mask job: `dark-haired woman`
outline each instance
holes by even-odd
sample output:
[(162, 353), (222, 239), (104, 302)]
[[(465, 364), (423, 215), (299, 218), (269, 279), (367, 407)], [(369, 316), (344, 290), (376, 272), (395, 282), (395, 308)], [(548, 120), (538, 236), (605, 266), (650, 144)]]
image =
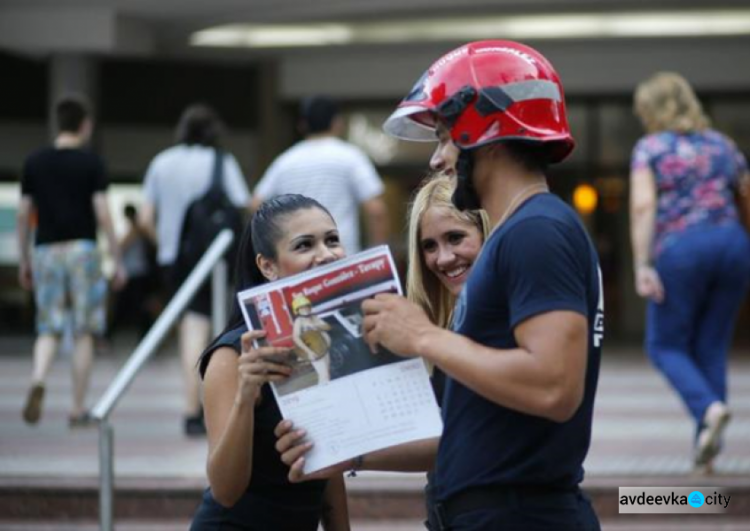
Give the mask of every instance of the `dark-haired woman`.
[[(210, 186), (217, 149), (221, 146), (222, 121), (212, 108), (199, 104), (189, 105), (183, 113), (176, 128), (175, 145), (159, 153), (149, 165), (144, 181), (144, 203), (140, 212), (141, 224), (152, 233), (157, 245), (157, 260), (161, 274), (166, 298), (171, 297), (184, 280), (174, 266), (178, 253), (180, 232), (188, 206), (207, 191)], [(196, 362), (210, 339), (210, 310), (211, 304), (210, 283), (207, 283), (196, 295), (179, 323), (179, 346), (185, 383), (184, 430), (188, 436), (205, 434), (199, 399), (200, 383), (195, 373)], [(229, 153), (223, 153), (222, 183), (227, 197), (239, 208), (249, 206), (250, 198), (245, 179), (235, 158)]]
[[(290, 484), (287, 477), (289, 470), (281, 461), (275, 447), (274, 428), (282, 419), (268, 382), (278, 382), (289, 376), (291, 370), (288, 366), (270, 361), (268, 356), (287, 353), (288, 349), (275, 347), (253, 348), (253, 340), (264, 335), (263, 331), (248, 331), (236, 302), (227, 330), (208, 348), (201, 358), (199, 368), (204, 381), (204, 402), (209, 448), (207, 470), (210, 485), (193, 522), (192, 531), (229, 530), (316, 531), (320, 522), (327, 531), (349, 530), (344, 483), (341, 474), (330, 479), (297, 484)], [(342, 258), (346, 254), (340, 243), (338, 229), (329, 212), (315, 200), (299, 195), (282, 195), (263, 203), (243, 235), (237, 261), (237, 290), (286, 277)]]

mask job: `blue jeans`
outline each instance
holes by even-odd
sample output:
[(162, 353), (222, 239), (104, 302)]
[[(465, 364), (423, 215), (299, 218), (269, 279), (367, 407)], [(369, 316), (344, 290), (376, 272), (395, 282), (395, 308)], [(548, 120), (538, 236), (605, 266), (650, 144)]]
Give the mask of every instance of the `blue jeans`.
[(750, 282), (750, 237), (739, 224), (688, 229), (664, 248), (655, 265), (665, 288), (665, 300), (660, 304), (650, 301), (647, 308), (646, 349), (652, 361), (679, 394), (695, 421), (698, 430), (708, 405), (716, 401), (727, 402), (726, 374), (728, 352), (730, 348), (736, 319)]

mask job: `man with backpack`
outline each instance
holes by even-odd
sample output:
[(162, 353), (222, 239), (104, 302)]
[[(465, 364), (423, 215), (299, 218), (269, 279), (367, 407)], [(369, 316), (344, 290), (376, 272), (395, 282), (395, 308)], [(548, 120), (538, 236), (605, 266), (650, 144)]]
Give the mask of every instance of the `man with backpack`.
[[(204, 105), (196, 104), (188, 107), (183, 113), (177, 127), (175, 145), (158, 154), (149, 165), (144, 181), (144, 204), (141, 210), (141, 218), (144, 226), (149, 227), (157, 244), (157, 261), (161, 270), (163, 283), (170, 297), (176, 292), (208, 245), (207, 223), (197, 224), (190, 221), (211, 209), (234, 218), (238, 213), (226, 212), (227, 204), (246, 209), (249, 205), (250, 196), (245, 179), (234, 156), (218, 149), (223, 124), (214, 110)], [(185, 380), (185, 410), (184, 431), (188, 436), (205, 434), (199, 393), (199, 380), (195, 369), (198, 358), (210, 339), (210, 319), (211, 305), (210, 282), (207, 282), (195, 296), (179, 323), (179, 346)], [(191, 246), (181, 245), (181, 241), (190, 242)]]

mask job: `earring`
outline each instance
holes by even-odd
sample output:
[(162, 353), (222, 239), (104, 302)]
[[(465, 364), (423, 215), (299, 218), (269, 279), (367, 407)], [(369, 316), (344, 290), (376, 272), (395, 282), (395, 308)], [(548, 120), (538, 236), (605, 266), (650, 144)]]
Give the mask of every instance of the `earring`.
[(266, 269), (265, 274), (266, 272), (266, 278), (270, 281), (274, 281), (278, 279), (278, 272), (275, 267), (269, 264)]

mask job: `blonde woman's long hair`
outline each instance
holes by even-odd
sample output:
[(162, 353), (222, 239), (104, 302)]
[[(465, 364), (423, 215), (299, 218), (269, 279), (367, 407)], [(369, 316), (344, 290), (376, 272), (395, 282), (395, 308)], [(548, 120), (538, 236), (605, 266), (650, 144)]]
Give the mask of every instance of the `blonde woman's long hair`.
[(659, 72), (639, 84), (635, 92), (634, 101), (634, 112), (640, 119), (644, 127), (649, 133), (653, 133), (667, 130), (685, 133), (700, 131), (710, 127), (710, 121), (704, 112), (700, 102), (688, 81), (679, 74), (671, 72)]
[(449, 210), (458, 221), (472, 224), (480, 230), (484, 241), (489, 233), (489, 218), (484, 210), (461, 212), (450, 201), (455, 188), (455, 180), (445, 174), (437, 174), (426, 179), (412, 200), (409, 211), (408, 239), (407, 298), (424, 309), (432, 322), (441, 327), (446, 328), (450, 326), (456, 298), (450, 293), (427, 267), (424, 260), (420, 242), (421, 236), (421, 221), (426, 211), (432, 207), (443, 207)]

